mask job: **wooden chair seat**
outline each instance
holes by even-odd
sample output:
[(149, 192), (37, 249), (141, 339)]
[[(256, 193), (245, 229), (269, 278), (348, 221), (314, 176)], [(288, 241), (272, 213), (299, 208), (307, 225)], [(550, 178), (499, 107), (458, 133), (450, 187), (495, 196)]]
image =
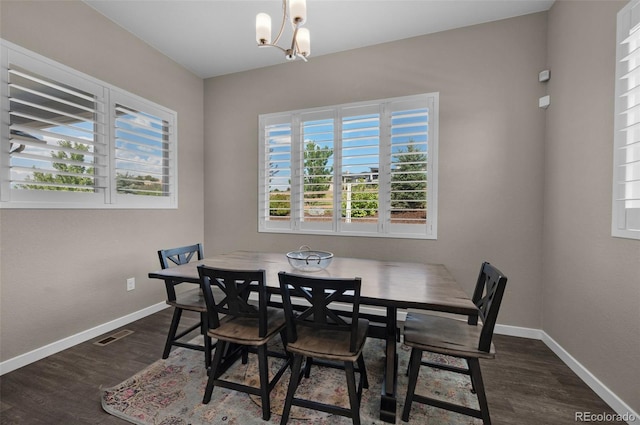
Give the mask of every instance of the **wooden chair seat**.
[(208, 333), (210, 337), (242, 345), (259, 346), (267, 343), (274, 335), (282, 330), (285, 324), (285, 316), (282, 310), (274, 308), (267, 308), (267, 328), (265, 336), (259, 336), (259, 319), (251, 317), (226, 316), (220, 320), (220, 327), (214, 329), (210, 329)]
[(298, 327), (296, 342), (290, 342), (287, 346), (287, 351), (313, 358), (320, 357), (328, 360), (343, 361), (349, 361), (353, 362), (357, 360), (361, 353), (366, 340), (369, 321), (365, 319), (358, 319), (357, 352), (350, 352), (350, 334), (343, 332), (337, 332), (329, 330), (320, 330), (302, 326)]
[(412, 312), (407, 315), (404, 327), (404, 341), (406, 345), (430, 352), (459, 357), (495, 358), (495, 348), (492, 342), (489, 353), (478, 349), (478, 343), (482, 330), (482, 325), (472, 326), (465, 320), (421, 314)]

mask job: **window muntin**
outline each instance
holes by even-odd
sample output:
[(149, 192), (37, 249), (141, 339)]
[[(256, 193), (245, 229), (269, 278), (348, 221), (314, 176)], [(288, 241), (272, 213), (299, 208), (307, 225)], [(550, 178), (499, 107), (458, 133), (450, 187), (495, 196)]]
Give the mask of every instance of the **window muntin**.
[(639, 5), (640, 1), (636, 0), (631, 2), (620, 11), (618, 15), (616, 66), (616, 89), (614, 153), (612, 236), (640, 239), (640, 10)]
[(437, 210), (436, 206), (437, 114), (438, 94), (431, 94), (264, 115), (259, 116), (260, 132), (260, 180), (259, 231), (419, 238), (436, 238)]
[(2, 67), (7, 79), (2, 86), (2, 113), (7, 118), (2, 125), (0, 206), (6, 208), (169, 208), (177, 206), (176, 180), (175, 113), (7, 42), (2, 41)]

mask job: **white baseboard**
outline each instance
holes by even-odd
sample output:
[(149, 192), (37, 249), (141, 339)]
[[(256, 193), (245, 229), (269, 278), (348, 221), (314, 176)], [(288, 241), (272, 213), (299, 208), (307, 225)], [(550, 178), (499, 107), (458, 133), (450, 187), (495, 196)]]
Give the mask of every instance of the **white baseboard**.
[[(569, 353), (545, 332), (543, 332), (542, 341), (581, 379), (620, 416), (619, 420), (612, 419), (612, 422), (621, 422), (625, 421), (629, 424), (640, 424), (640, 415), (614, 393)], [(602, 412), (589, 412), (596, 415)]]
[[(495, 328), (495, 333), (505, 335), (540, 340), (548, 346), (561, 360), (620, 416), (623, 420), (632, 425), (640, 425), (640, 415), (636, 412), (599, 380), (545, 332), (543, 330), (498, 324)], [(0, 375), (7, 373), (83, 342), (87, 341), (118, 328), (157, 312), (168, 307), (166, 303), (162, 302), (127, 315), (39, 348), (0, 363)], [(381, 309), (373, 309), (367, 313), (382, 314), (386, 313)], [(589, 412), (596, 415), (600, 412)], [(405, 318), (400, 316), (400, 320)]]
[(497, 334), (511, 336), (519, 337), (538, 340), (543, 340), (543, 336), (544, 332), (538, 329), (528, 328), (506, 325), (495, 324), (494, 332)]
[[(496, 325), (494, 333), (499, 334), (540, 340), (546, 345), (582, 380), (620, 416), (619, 418), (613, 418), (606, 422), (626, 422), (631, 425), (640, 425), (640, 415), (631, 408), (570, 354), (544, 331), (538, 329), (526, 328), (504, 325)], [(581, 413), (596, 415), (602, 414), (602, 412), (583, 412)], [(604, 422), (599, 419), (598, 422)]]
[(5, 361), (0, 363), (0, 376), (27, 365), (91, 339), (157, 312), (169, 306), (166, 303), (162, 302), (143, 309), (95, 327), (70, 336)]

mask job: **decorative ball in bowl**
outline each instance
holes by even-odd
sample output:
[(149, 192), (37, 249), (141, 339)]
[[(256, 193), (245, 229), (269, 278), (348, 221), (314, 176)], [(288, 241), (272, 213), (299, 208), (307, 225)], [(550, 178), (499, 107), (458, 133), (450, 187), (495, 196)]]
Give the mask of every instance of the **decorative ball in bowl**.
[(313, 272), (326, 269), (330, 264), (333, 258), (333, 253), (326, 251), (313, 250), (305, 246), (296, 251), (287, 252), (286, 256), (290, 265), (295, 269), (306, 272)]

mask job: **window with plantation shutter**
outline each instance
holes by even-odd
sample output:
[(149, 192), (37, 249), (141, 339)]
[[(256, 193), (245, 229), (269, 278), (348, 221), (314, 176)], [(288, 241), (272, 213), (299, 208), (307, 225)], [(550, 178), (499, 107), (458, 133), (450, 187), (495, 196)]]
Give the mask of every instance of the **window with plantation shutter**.
[(172, 117), (163, 111), (121, 93), (112, 94), (114, 126), (115, 152), (114, 156), (115, 188), (117, 195), (122, 196), (172, 198), (175, 192), (175, 177), (172, 170), (175, 156), (175, 145), (171, 142), (173, 128)]
[(2, 82), (2, 136), (0, 148), (0, 208), (170, 208), (176, 206), (175, 175), (175, 113), (152, 103), (2, 40), (2, 72), (6, 77)]
[(612, 232), (612, 236), (640, 239), (640, 6), (640, 1), (636, 0), (631, 2), (618, 13), (617, 32), (615, 121)]
[(437, 184), (437, 119), (438, 93), (428, 94), (263, 115), (259, 117), (260, 137), (259, 230), (266, 232), (285, 232), (435, 239), (437, 218), (436, 196)]

